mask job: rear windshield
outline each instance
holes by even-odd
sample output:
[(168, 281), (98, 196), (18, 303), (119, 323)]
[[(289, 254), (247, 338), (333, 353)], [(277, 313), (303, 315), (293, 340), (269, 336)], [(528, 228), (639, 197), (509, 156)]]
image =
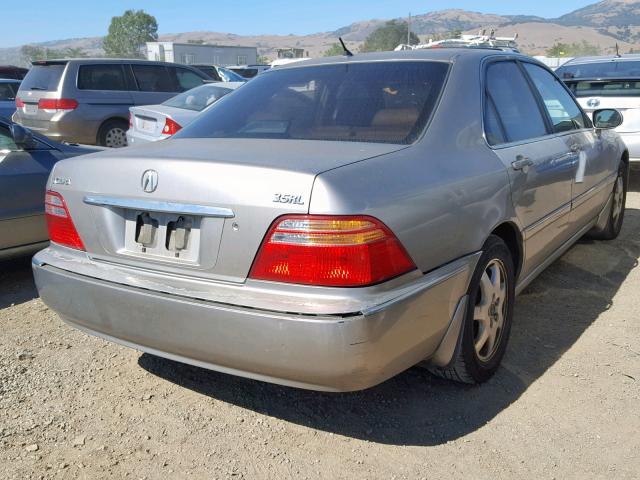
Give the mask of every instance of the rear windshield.
[(556, 71), (557, 75), (564, 80), (576, 78), (577, 79), (592, 79), (611, 78), (640, 77), (640, 61), (607, 61), (607, 62), (583, 64), (561, 66)]
[(202, 85), (180, 94), (164, 102), (163, 105), (182, 109), (197, 111), (201, 111), (205, 108), (232, 91), (231, 89), (210, 85)]
[(31, 68), (21, 84), (21, 90), (32, 90), (53, 91), (57, 91), (66, 64), (48, 64), (46, 65), (35, 65)]
[(611, 97), (635, 97), (640, 96), (640, 79), (637, 81), (587, 81), (567, 82), (567, 84), (576, 97), (592, 97), (596, 96)]
[(447, 75), (449, 64), (440, 62), (378, 62), (330, 65), (273, 70), (251, 80), (237, 92), (214, 105), (177, 134), (175, 138), (259, 138), (370, 142), (405, 144), (415, 141), (431, 116)]

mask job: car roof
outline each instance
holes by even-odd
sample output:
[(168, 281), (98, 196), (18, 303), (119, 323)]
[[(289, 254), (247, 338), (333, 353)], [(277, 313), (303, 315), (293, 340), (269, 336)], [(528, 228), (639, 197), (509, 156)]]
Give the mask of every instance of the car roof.
[(396, 61), (419, 60), (431, 60), (436, 61), (451, 62), (458, 58), (463, 57), (473, 59), (480, 61), (485, 58), (494, 56), (517, 57), (525, 58), (525, 56), (514, 52), (505, 52), (497, 49), (489, 48), (470, 48), (437, 48), (382, 52), (366, 53), (359, 53), (352, 56), (337, 56), (314, 59), (307, 59), (303, 61), (285, 64), (277, 67), (278, 71), (291, 68), (300, 68), (312, 66), (357, 62)]
[(136, 64), (146, 64), (157, 65), (178, 66), (190, 68), (193, 66), (191, 65), (178, 64), (171, 62), (166, 62), (141, 59), (111, 58), (61, 58), (59, 59), (53, 59), (33, 61), (31, 65), (48, 65), (63, 64), (71, 62), (90, 64), (99, 64), (112, 63), (119, 64), (123, 63)]
[(625, 54), (623, 55), (615, 55), (593, 56), (577, 57), (566, 62), (562, 66), (572, 65), (589, 64), (596, 63), (619, 62), (636, 61), (640, 61), (640, 54)]

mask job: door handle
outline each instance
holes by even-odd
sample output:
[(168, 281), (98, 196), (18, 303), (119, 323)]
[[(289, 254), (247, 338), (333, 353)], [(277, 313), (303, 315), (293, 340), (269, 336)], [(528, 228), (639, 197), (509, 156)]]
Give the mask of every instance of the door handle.
[(534, 161), (529, 158), (522, 155), (518, 155), (516, 158), (516, 161), (512, 162), (512, 168), (515, 170), (525, 170), (525, 174), (526, 173), (526, 169), (534, 165)]
[(581, 146), (578, 144), (574, 144), (570, 146), (570, 148), (571, 152), (576, 153), (580, 152), (581, 150)]

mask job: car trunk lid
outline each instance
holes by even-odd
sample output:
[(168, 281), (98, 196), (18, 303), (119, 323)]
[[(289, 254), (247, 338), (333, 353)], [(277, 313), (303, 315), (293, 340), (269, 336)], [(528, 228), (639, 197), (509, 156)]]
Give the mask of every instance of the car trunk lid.
[(51, 177), (55, 189), (63, 195), (88, 254), (95, 260), (178, 275), (233, 282), (244, 282), (263, 237), (274, 219), (288, 213), (307, 213), (315, 175), (324, 171), (405, 148), (401, 145), (337, 142), (318, 142), (314, 141), (237, 139), (173, 139), (140, 148), (133, 147), (122, 151), (111, 151), (58, 163)]

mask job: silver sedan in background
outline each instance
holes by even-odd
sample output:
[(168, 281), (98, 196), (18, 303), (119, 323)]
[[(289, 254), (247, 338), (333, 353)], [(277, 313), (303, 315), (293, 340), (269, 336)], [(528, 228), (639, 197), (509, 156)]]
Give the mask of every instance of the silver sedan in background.
[(182, 128), (192, 122), (200, 112), (221, 98), (245, 83), (243, 82), (217, 82), (199, 86), (175, 96), (158, 105), (154, 105), (135, 107), (130, 107), (129, 128), (126, 133), (128, 146), (165, 139), (175, 134)]
[(487, 49), (441, 49), (367, 54), (311, 60), (269, 70), (210, 108), (170, 139), (142, 148), (107, 152), (56, 164), (46, 197), (52, 245), (33, 258), (36, 283), (42, 300), (76, 328), (153, 354), (220, 371), (305, 388), (338, 391), (365, 389), (421, 362), (442, 377), (469, 383), (484, 382), (498, 369), (510, 335), (515, 295), (584, 234), (603, 239), (616, 238), (623, 223), (629, 156), (614, 128), (622, 122), (617, 110), (596, 110), (590, 120), (564, 85), (549, 69), (529, 57)]

